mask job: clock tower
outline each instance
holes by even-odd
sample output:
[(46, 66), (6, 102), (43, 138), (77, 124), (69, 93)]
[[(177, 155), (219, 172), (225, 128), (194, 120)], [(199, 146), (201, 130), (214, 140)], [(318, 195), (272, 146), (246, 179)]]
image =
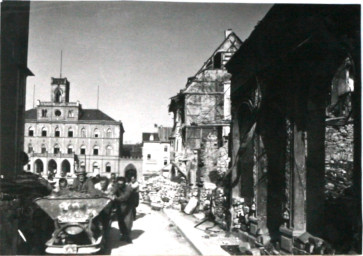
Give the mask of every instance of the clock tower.
[(52, 76), (51, 85), (51, 101), (55, 103), (68, 103), (69, 101), (69, 96), (70, 84), (67, 78), (53, 78)]

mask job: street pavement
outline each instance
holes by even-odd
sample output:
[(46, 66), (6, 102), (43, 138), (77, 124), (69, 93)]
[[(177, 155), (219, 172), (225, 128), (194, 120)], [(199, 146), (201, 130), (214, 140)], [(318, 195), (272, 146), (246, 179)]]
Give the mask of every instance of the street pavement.
[(131, 245), (119, 240), (120, 236), (117, 221), (113, 221), (106, 246), (105, 254), (118, 255), (197, 255), (197, 252), (178, 230), (161, 211), (157, 211), (151, 210), (149, 206), (142, 204), (141, 203), (137, 209), (137, 218), (134, 222), (133, 229), (131, 236), (134, 242)]

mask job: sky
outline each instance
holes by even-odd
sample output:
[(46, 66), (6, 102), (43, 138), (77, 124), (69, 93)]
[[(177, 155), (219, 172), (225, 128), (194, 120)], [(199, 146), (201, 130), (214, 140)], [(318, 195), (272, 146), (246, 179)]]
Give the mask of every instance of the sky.
[(62, 77), (67, 77), (70, 82), (70, 102), (79, 100), (83, 108), (97, 108), (97, 89), (99, 85), (99, 109), (117, 121), (121, 120), (125, 129), (124, 143), (134, 143), (141, 142), (142, 132), (154, 132), (154, 124), (172, 127), (172, 115), (167, 112), (170, 98), (184, 88), (188, 77), (193, 76), (224, 39), (224, 30), (231, 28), (243, 41), (247, 38), (257, 24), (273, 5), (267, 4), (188, 3), (166, 2), (114, 2), (31, 2), (29, 33), (28, 66), (35, 76), (27, 79), (26, 109), (33, 108), (33, 100), (50, 101), (50, 85), (51, 77), (60, 77), (60, 57), (63, 50)]

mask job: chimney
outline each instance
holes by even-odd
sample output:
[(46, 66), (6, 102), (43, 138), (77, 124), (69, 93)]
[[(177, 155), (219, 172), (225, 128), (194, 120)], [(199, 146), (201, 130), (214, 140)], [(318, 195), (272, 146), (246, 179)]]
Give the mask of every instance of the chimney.
[(232, 29), (228, 29), (226, 30), (225, 31), (225, 39), (232, 33)]

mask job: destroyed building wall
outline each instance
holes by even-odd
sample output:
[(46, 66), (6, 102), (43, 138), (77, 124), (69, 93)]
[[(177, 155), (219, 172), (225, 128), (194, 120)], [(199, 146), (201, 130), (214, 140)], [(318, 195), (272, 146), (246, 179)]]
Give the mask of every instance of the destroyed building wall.
[(326, 126), (326, 139), (325, 143), (326, 149), (325, 164), (326, 162), (326, 181), (325, 188), (326, 197), (336, 198), (340, 196), (344, 191), (352, 185), (353, 165), (353, 124), (348, 124), (340, 126)]

